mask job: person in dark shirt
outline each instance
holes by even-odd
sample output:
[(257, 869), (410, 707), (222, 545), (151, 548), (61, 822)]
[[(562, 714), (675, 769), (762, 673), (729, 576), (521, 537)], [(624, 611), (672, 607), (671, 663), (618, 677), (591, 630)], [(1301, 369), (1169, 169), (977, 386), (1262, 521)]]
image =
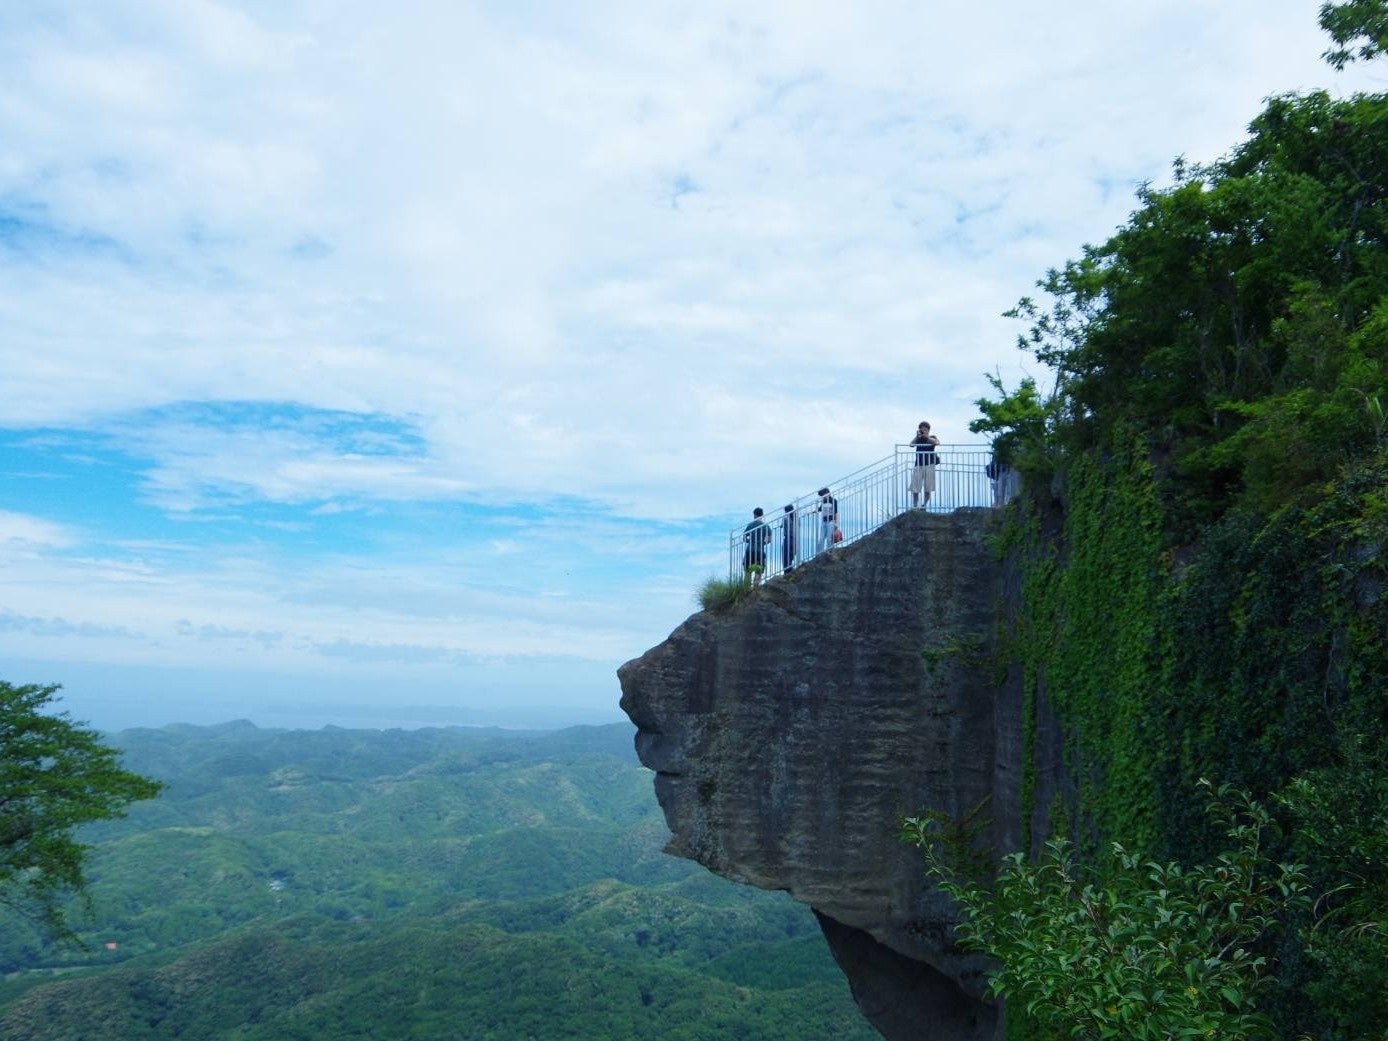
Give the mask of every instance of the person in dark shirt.
[(771, 540), (771, 531), (764, 521), (762, 508), (758, 507), (753, 510), (753, 520), (744, 527), (744, 570), (753, 588), (759, 585), (765, 569), (766, 557), (766, 547)]
[(1018, 483), (1018, 474), (996, 451), (986, 468), (986, 473), (992, 483), (993, 495), (993, 504), (995, 508), (1004, 506), (1016, 494)]
[(927, 504), (935, 488), (936, 467), (940, 461), (935, 449), (940, 443), (939, 438), (931, 434), (931, 425), (927, 422), (920, 422), (916, 435), (910, 443), (915, 447), (915, 457), (909, 486), (913, 508)]
[(794, 567), (797, 548), (796, 516), (793, 504), (788, 504), (783, 509), (781, 546), (782, 550), (782, 567), (784, 572), (790, 572)]

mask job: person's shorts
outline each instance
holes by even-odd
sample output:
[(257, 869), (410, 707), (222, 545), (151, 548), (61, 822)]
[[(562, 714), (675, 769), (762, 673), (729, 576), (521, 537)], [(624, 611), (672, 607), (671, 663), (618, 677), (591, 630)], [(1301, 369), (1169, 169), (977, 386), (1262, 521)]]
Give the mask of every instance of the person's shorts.
[(936, 486), (935, 465), (915, 466), (912, 472), (910, 483), (910, 494), (917, 495), (923, 493), (933, 493)]
[(764, 570), (764, 565), (761, 563), (745, 563), (745, 569), (748, 574), (761, 574)]

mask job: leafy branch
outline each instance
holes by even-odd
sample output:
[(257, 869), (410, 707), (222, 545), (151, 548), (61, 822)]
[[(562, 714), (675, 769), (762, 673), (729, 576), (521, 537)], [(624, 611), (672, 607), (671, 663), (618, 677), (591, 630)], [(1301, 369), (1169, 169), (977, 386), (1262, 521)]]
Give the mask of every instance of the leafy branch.
[(937, 812), (903, 821), (901, 837), (922, 849), (929, 873), (959, 904), (964, 914), (957, 928), (962, 945), (992, 957), (999, 964), (990, 977), (990, 992), (1020, 1005), (1048, 1037), (1080, 1039), (1262, 1038), (1275, 1036), (1270, 1020), (1256, 1009), (1255, 999), (1267, 980), (1267, 961), (1258, 944), (1288, 912), (1310, 905), (1303, 866), (1269, 861), (1264, 837), (1276, 827), (1267, 811), (1247, 794), (1203, 781), (1212, 818), (1221, 823), (1231, 846), (1211, 864), (1184, 870), (1178, 863), (1150, 861), (1114, 842), (1105, 863), (1092, 868), (1078, 863), (1068, 839), (1051, 838), (1035, 864), (1019, 852), (1005, 857), (995, 879), (988, 880), (965, 853), (980, 832), (977, 819), (948, 823)]

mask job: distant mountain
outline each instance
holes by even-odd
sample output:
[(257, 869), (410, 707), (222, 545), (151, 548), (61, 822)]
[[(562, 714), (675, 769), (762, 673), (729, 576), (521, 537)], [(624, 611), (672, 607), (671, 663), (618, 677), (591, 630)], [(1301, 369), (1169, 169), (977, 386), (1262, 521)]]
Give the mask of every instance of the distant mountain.
[(20, 920), (0, 917), (0, 1037), (21, 1041), (200, 1039), (457, 1038), (871, 1038), (808, 910), (783, 896), (728, 884), (660, 851), (668, 836), (625, 724), (547, 732), (472, 729), (279, 731), (241, 723), (128, 731), (114, 736), (129, 768), (167, 783), (163, 797), (135, 808), (128, 819), (89, 828), (93, 910), (72, 912), (88, 950), (52, 948)]

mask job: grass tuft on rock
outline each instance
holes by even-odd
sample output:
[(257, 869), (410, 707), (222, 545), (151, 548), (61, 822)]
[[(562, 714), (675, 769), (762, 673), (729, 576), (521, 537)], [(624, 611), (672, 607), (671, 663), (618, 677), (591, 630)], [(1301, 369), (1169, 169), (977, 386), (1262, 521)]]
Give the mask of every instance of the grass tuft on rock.
[(700, 588), (697, 595), (698, 602), (703, 610), (710, 611), (726, 610), (743, 601), (750, 594), (751, 586), (745, 578), (723, 579), (709, 577)]

